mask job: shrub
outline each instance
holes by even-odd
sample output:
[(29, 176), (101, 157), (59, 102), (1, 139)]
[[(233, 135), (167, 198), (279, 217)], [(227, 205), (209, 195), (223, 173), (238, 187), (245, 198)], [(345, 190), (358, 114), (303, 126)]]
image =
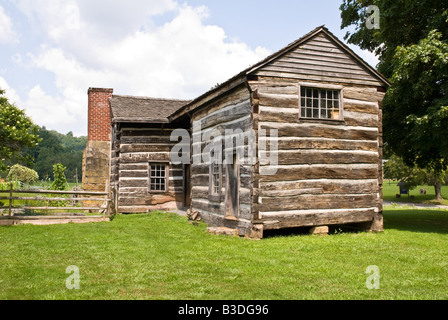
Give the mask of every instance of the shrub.
[(60, 163), (56, 164), (54, 164), (53, 167), (54, 180), (50, 188), (52, 190), (67, 190), (67, 180), (64, 171), (67, 169)]
[(18, 181), (20, 182), (29, 184), (34, 182), (38, 180), (38, 173), (35, 171), (31, 169), (21, 165), (17, 164), (14, 164), (10, 169), (7, 177), (9, 181)]

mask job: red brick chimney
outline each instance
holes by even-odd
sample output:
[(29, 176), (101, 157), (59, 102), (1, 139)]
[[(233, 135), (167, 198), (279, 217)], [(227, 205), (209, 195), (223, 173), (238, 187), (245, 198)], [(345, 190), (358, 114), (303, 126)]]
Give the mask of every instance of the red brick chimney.
[(111, 132), (111, 119), (109, 103), (109, 98), (111, 98), (113, 93), (113, 89), (103, 88), (88, 88), (88, 141), (99, 141), (110, 142), (111, 138), (110, 136)]
[[(97, 88), (88, 88), (88, 139), (86, 147), (83, 154), (83, 165), (82, 188), (87, 191), (103, 191), (107, 190), (107, 182), (110, 178), (111, 133), (111, 119), (109, 103), (109, 98), (112, 97), (113, 89)], [(83, 204), (86, 206), (94, 206), (101, 205), (102, 202), (88, 201)]]

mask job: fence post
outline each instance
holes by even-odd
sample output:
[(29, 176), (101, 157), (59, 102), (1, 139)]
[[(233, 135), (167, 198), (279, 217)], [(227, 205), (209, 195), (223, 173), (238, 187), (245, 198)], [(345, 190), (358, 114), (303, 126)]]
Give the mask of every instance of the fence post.
[(9, 216), (11, 217), (13, 215), (12, 212), (12, 203), (13, 199), (12, 201), (13, 191), (13, 184), (11, 181), (10, 185), (9, 202)]

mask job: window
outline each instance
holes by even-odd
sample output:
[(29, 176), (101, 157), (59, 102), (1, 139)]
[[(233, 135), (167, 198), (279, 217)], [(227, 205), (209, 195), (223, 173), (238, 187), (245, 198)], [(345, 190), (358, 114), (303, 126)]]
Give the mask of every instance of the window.
[(340, 90), (332, 90), (313, 88), (305, 87), (301, 87), (301, 118), (326, 119), (341, 120), (340, 99)]
[(150, 191), (161, 192), (166, 192), (167, 190), (167, 166), (166, 164), (162, 164), (150, 163)]
[(222, 176), (222, 167), (221, 152), (210, 152), (210, 185), (209, 190), (210, 200), (220, 201), (221, 192), (222, 184), (221, 186)]

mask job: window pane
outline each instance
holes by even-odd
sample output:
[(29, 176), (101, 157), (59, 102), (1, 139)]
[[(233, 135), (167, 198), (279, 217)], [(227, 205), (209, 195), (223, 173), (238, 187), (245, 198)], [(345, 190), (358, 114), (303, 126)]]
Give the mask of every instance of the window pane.
[(306, 95), (307, 97), (311, 97), (312, 95), (312, 90), (311, 89), (307, 89), (306, 91)]
[(308, 108), (306, 110), (307, 114), (306, 112), (306, 117), (312, 117), (312, 109)]
[(150, 167), (150, 190), (153, 191), (166, 191), (166, 165), (155, 164), (151, 164)]
[(326, 90), (322, 90), (321, 93), (321, 98), (325, 99), (326, 97)]

